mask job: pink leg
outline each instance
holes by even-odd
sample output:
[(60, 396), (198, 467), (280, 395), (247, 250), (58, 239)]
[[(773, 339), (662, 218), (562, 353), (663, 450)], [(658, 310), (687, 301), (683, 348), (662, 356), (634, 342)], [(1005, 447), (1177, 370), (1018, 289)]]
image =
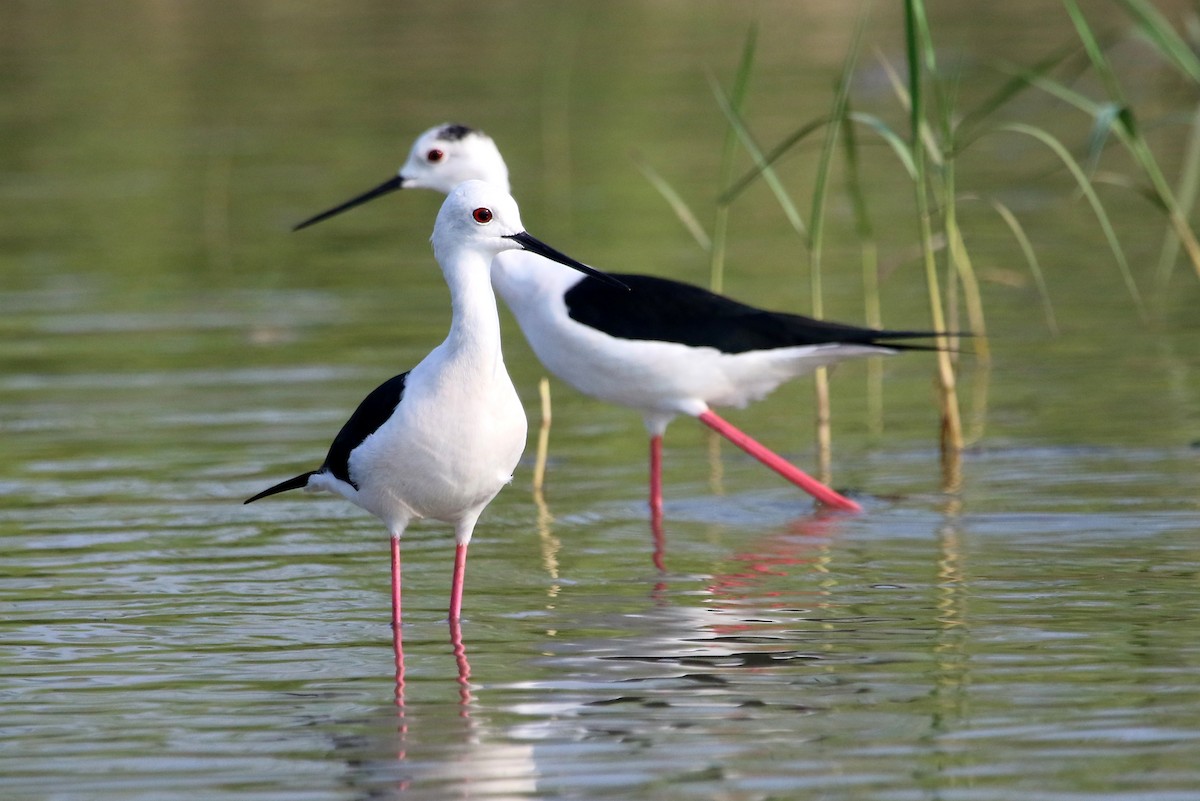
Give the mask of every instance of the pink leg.
[(650, 445), (650, 496), (649, 503), (653, 519), (661, 521), (663, 505), (662, 490), (662, 435), (651, 436)]
[(654, 542), (653, 563), (660, 572), (665, 572), (664, 562), (665, 538), (663, 527), (662, 466), (662, 435), (653, 435), (650, 441), (650, 496), (651, 526)]
[(451, 622), (455, 623), (460, 619), (461, 615), (462, 600), (467, 550), (467, 544), (458, 544), (456, 548), (449, 615)]
[(461, 706), (460, 715), (464, 717), (469, 716), (468, 707), (472, 699), (470, 684), (471, 671), (462, 638), (461, 623), (459, 617), (452, 617), (449, 622), (451, 643), (458, 670), (458, 676), (457, 680), (460, 686), (460, 702)]
[(400, 544), (399, 538), (392, 536), (391, 541), (392, 599), (392, 614), (393, 642), (395, 669), (395, 691), (397, 704), (403, 707), (404, 677), (404, 659), (402, 643), (401, 604), (401, 577)]
[(825, 486), (756, 441), (708, 409), (698, 416), (701, 421), (768, 467), (796, 485), (822, 503), (840, 509), (857, 512), (862, 511), (861, 505)]
[(391, 537), (391, 573), (392, 579), (391, 586), (392, 596), (391, 600), (392, 614), (392, 623), (394, 630), (398, 632), (401, 626), (401, 574), (400, 539), (396, 537)]
[(403, 719), (403, 712), (405, 704), (405, 680), (404, 657), (401, 641), (399, 637), (394, 637), (395, 668), (394, 699), (395, 704), (400, 710), (400, 715)]
[(665, 533), (663, 525), (661, 510), (656, 514), (652, 514), (651, 523), (651, 527), (654, 547), (652, 557), (653, 564), (659, 572), (665, 572)]
[(461, 715), (467, 716), (467, 707), (471, 700), (469, 679), (470, 669), (462, 639), (461, 624), (461, 611), (467, 549), (467, 544), (458, 544), (456, 547), (451, 596), (449, 623), (451, 642), (458, 669), (458, 681), (460, 688)]

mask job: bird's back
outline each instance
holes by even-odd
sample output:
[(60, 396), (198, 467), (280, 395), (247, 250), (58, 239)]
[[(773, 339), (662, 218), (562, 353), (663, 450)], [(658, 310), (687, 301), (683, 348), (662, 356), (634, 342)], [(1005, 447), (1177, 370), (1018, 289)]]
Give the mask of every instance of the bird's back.
[(906, 349), (891, 340), (930, 335), (920, 332), (878, 330), (814, 319), (800, 315), (757, 308), (693, 285), (656, 276), (613, 274), (631, 288), (623, 295), (600, 282), (587, 279), (579, 281), (565, 293), (564, 300), (571, 319), (615, 337), (634, 340), (672, 342), (694, 347), (710, 347), (727, 354), (803, 346), (840, 344), (884, 346), (893, 349)]

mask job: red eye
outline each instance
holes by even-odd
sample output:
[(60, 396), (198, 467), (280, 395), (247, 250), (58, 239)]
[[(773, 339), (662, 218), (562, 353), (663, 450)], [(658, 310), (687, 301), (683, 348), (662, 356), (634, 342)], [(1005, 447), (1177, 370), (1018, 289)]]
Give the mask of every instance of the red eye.
[(440, 162), (444, 157), (444, 152), (439, 149), (432, 149), (427, 152), (427, 160), (432, 163)]
[(472, 213), (472, 217), (477, 223), (486, 224), (490, 222), (493, 218), (493, 214), (491, 210), (485, 207), (476, 208)]

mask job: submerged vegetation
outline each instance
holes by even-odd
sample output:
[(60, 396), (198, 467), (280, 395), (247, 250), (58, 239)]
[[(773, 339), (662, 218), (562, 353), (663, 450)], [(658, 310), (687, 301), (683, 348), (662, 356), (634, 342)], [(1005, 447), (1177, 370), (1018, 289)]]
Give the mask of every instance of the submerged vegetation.
[[(1096, 222), (1096, 234), (1105, 242), (1133, 307), (1144, 324), (1154, 324), (1176, 269), (1184, 262), (1200, 277), (1200, 245), (1189, 220), (1200, 186), (1200, 92), (1190, 113), (1147, 121), (1127, 99), (1110, 50), (1135, 38), (1196, 88), (1200, 88), (1200, 61), (1193, 43), (1147, 0), (1116, 0), (1131, 24), (1122, 32), (1096, 32), (1075, 0), (1062, 2), (1077, 36), (1034, 65), (992, 64), (1000, 81), (997, 89), (969, 108), (960, 107), (959, 70), (943, 68), (924, 0), (904, 0), (905, 63), (897, 65), (878, 55), (902, 123), (856, 109), (853, 88), (869, 14), (864, 11), (849, 46), (827, 110), (801, 122), (772, 146), (760, 146), (744, 109), (751, 89), (757, 39), (756, 28), (749, 30), (729, 91), (711, 78), (714, 97), (727, 123), (711, 236), (671, 184), (646, 163), (638, 165), (710, 258), (712, 289), (723, 290), (730, 209), (747, 188), (761, 181), (769, 188), (803, 247), (813, 316), (823, 317), (822, 278), (826, 212), (834, 196), (851, 208), (861, 256), (866, 323), (879, 328), (883, 323), (879, 251), (871, 211), (872, 192), (859, 160), (863, 146), (880, 142), (895, 155), (895, 164), (912, 186), (914, 224), (933, 330), (939, 331), (936, 377), (944, 490), (958, 490), (959, 457), (966, 444), (982, 436), (990, 348), (981, 283), (973, 263), (959, 207), (981, 203), (997, 215), (1029, 272), (1048, 331), (1055, 336), (1060, 328), (1042, 261), (1018, 211), (1001, 199), (959, 186), (959, 165), (974, 155), (973, 146), (986, 138), (1012, 136), (1027, 138), (1054, 156), (1051, 171), (1066, 175)], [(1139, 272), (1127, 256), (1106, 198), (1113, 189), (1137, 193), (1162, 213), (1163, 233), (1158, 261)], [(1086, 116), (1077, 140), (1063, 137), (1010, 111), (1019, 96), (1037, 92), (1066, 103)], [(1146, 133), (1168, 125), (1185, 128), (1188, 140), (1175, 182), (1170, 181)], [(809, 203), (806, 213), (774, 166), (785, 154), (814, 159)], [(816, 373), (817, 443), (822, 475), (828, 481), (830, 458), (829, 393), (824, 369)], [(959, 356), (967, 352), (980, 376), (973, 399), (972, 430), (964, 433), (957, 387)], [(873, 429), (879, 419), (882, 375), (875, 358), (867, 376)], [(735, 178), (734, 167), (739, 149), (751, 165)], [(801, 152), (800, 145), (820, 137), (820, 146)], [(1124, 152), (1125, 161), (1107, 156), (1115, 147)], [(1107, 158), (1126, 167), (1102, 169)], [(831, 178), (840, 169), (840, 197)], [(1089, 94), (1097, 84), (1103, 94), (1098, 100)], [(1188, 31), (1200, 31), (1200, 21), (1193, 19)]]

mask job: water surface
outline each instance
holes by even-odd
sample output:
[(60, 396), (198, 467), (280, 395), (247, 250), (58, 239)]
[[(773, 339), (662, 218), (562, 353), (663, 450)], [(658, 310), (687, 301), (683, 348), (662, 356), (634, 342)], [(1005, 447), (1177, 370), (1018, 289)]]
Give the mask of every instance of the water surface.
[[(530, 491), (532, 453), (481, 521), (470, 554), (461, 664), (444, 620), (453, 552), (444, 525), (416, 525), (405, 538), (405, 702), (398, 708), (387, 612), (387, 541), (380, 523), (338, 499), (293, 495), (243, 507), (242, 498), (320, 461), (331, 436), (366, 390), (417, 362), (445, 334), (448, 302), (426, 242), (437, 197), (407, 192), (298, 236), (287, 225), (388, 177), (416, 132), (449, 118), (486, 127), (508, 155), (525, 222), (536, 235), (597, 265), (707, 281), (706, 259), (628, 158), (635, 150), (709, 215), (723, 133), (705, 73), (728, 82), (751, 20), (763, 23), (748, 111), (766, 143), (824, 110), (858, 12), (840, 4), (440, 4), (425, 11), (369, 2), (332, 7), (217, 2), (200, 4), (9, 4), (0, 13), (4, 137), (0, 189), (0, 539), (0, 786), (10, 799), (704, 798), (991, 799), (1192, 799), (1200, 782), (1198, 422), (1196, 280), (1177, 270), (1159, 325), (1141, 324), (1095, 227), (1039, 153), (998, 137), (963, 164), (967, 187), (1003, 196), (1023, 217), (1040, 249), (1063, 333), (1052, 337), (1011, 241), (982, 209), (968, 230), (984, 283), (996, 361), (987, 372), (964, 358), (964, 412), (972, 437), (956, 492), (944, 492), (926, 355), (888, 359), (881, 415), (867, 395), (867, 367), (847, 364), (834, 375), (834, 481), (866, 506), (863, 516), (819, 515), (806, 497), (684, 419), (668, 434), (664, 571), (656, 571), (645, 501), (646, 437), (635, 414), (588, 401), (556, 382), (548, 480), (541, 506)], [(728, 291), (751, 302), (807, 310), (806, 258), (767, 191), (758, 188), (733, 210)], [(1059, 6), (1032, 1), (1000, 10), (936, 9), (935, 30), (984, 92), (992, 57), (1034, 60), (1071, 35)], [(869, 151), (881, 243), (893, 264), (884, 288), (886, 321), (919, 328), (927, 318), (905, 185), (883, 151)], [(803, 380), (730, 419), (804, 466), (813, 464), (810, 388)], [(848, 210), (834, 205), (826, 281), (830, 317), (862, 320), (860, 269)], [(1161, 228), (1151, 210), (1112, 193), (1132, 259), (1155, 259)], [(506, 316), (508, 363), (534, 421), (540, 368)], [(898, 115), (876, 62), (865, 57), (854, 97), (876, 113)], [(1087, 122), (1032, 96), (1016, 111), (1086, 139)], [(876, 7), (868, 37), (885, 58), (900, 59), (898, 18)], [(1130, 93), (1160, 112), (1184, 101), (1163, 72)], [(799, 197), (811, 191), (811, 152), (783, 165)]]

